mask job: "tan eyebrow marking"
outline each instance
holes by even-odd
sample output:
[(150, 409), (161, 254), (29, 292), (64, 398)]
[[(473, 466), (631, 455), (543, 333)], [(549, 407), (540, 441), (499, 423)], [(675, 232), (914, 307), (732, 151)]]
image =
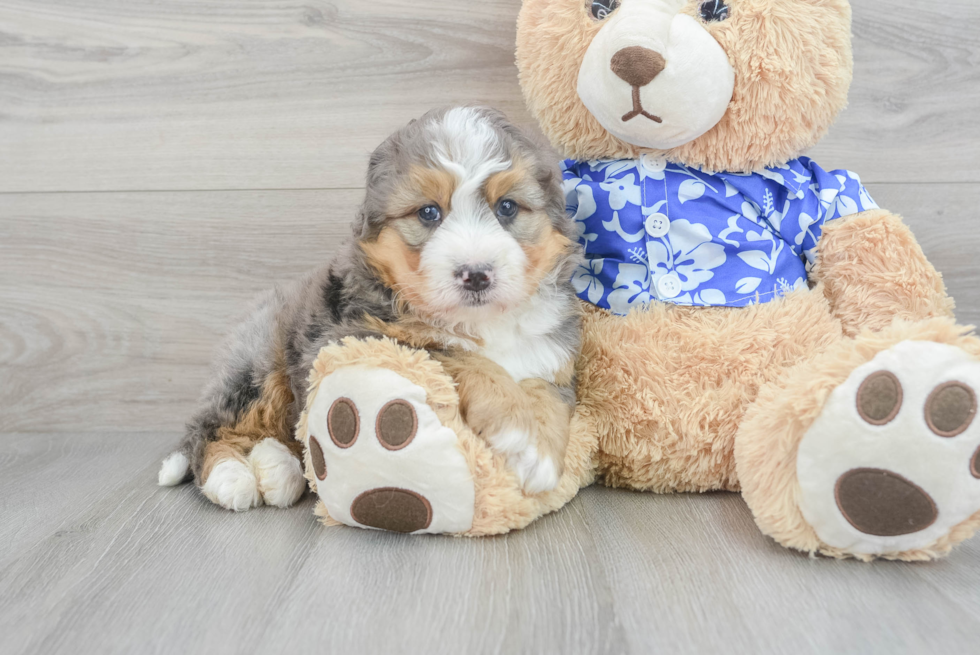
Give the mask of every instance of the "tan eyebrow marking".
[(412, 182), (426, 198), (436, 202), (447, 213), (451, 208), (451, 199), (456, 187), (456, 180), (454, 176), (445, 170), (413, 166), (409, 173), (409, 177)]
[(391, 195), (386, 206), (386, 212), (389, 218), (402, 218), (416, 211), (426, 204), (435, 203), (446, 213), (451, 209), (451, 199), (456, 186), (456, 179), (449, 173), (440, 169), (428, 168), (416, 165), (412, 167), (404, 178), (400, 180)]
[(484, 194), (488, 203), (492, 208), (496, 203), (516, 186), (525, 181), (529, 175), (529, 170), (523, 162), (516, 160), (510, 169), (496, 173), (488, 178), (484, 188)]

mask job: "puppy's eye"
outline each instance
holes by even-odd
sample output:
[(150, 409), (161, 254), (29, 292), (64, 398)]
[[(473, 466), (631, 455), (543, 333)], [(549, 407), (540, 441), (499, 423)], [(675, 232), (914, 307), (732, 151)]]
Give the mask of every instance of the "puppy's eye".
[(597, 20), (603, 20), (618, 8), (620, 4), (620, 0), (592, 0), (590, 7), (591, 15)]
[(706, 22), (718, 22), (726, 20), (729, 16), (729, 9), (724, 0), (705, 0), (700, 6), (699, 11), (701, 18)]
[(427, 205), (418, 210), (418, 216), (423, 223), (434, 223), (439, 221), (442, 217), (441, 211), (439, 207), (435, 205)]
[(519, 211), (519, 207), (517, 203), (509, 199), (503, 199), (497, 204), (496, 213), (497, 216), (502, 219), (511, 219), (515, 217)]

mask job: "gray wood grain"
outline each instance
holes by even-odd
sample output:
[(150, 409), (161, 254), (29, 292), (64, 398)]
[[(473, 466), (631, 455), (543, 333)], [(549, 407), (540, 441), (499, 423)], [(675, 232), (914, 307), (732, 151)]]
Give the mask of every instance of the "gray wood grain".
[(858, 172), (866, 183), (973, 182), (980, 180), (980, 123), (980, 35), (974, 27), (980, 20), (980, 4), (972, 0), (891, 0), (884, 4), (875, 0), (852, 0), (855, 67), (849, 105), (825, 139), (810, 154), (825, 167), (844, 167)]
[(287, 0), (243, 0), (231, 2), (100, 0), (96, 2), (4, 0), (0, 4), (0, 23), (11, 36), (0, 43), (0, 191), (290, 188), (361, 187), (368, 154), (392, 130), (436, 105), (465, 102), (493, 103), (519, 119), (527, 120), (516, 80), (514, 29), (520, 0), (415, 2), (291, 2)]
[[(1, 0), (0, 20), (5, 36), (0, 43), (0, 191), (233, 189), (254, 188), (341, 188), (361, 186), (367, 155), (391, 130), (435, 105), (458, 102), (484, 102), (496, 105), (520, 122), (530, 122), (519, 93), (514, 62), (514, 28), (520, 0), (415, 2), (342, 2), (270, 0), (201, 3), (193, 0), (101, 0), (97, 2)], [(867, 182), (980, 182), (976, 145), (980, 139), (980, 37), (973, 27), (980, 18), (980, 5), (972, 0), (891, 0), (885, 12), (875, 0), (854, 2), (856, 75), (850, 107), (814, 154), (826, 165), (846, 166), (861, 173)]]
[(975, 569), (980, 551), (977, 541), (970, 542), (946, 560), (928, 565), (883, 562), (868, 566), (859, 562), (808, 558), (779, 547), (756, 530), (747, 507), (736, 494), (678, 495), (656, 496), (593, 487), (578, 497), (597, 544), (597, 551), (617, 598), (617, 615), (628, 637), (630, 652), (699, 652), (862, 653), (933, 652), (944, 643), (957, 652), (970, 652), (971, 635), (980, 627), (980, 614), (962, 605), (964, 600), (977, 594), (961, 585), (943, 585), (950, 575)]
[[(976, 589), (980, 541), (969, 542), (944, 561), (928, 564), (842, 562), (811, 558), (780, 548), (757, 531), (746, 506), (736, 494), (653, 495), (598, 488), (585, 489), (569, 506), (517, 533), (495, 538), (414, 537), (342, 527), (325, 528), (314, 521), (309, 497), (291, 510), (264, 508), (237, 515), (213, 507), (190, 488), (155, 488), (155, 458), (166, 452), (175, 433), (75, 435), (88, 445), (97, 444), (106, 457), (82, 463), (63, 435), (32, 434), (16, 437), (16, 450), (38, 456), (19, 463), (26, 471), (65, 470), (60, 486), (37, 498), (34, 512), (49, 525), (9, 553), (0, 565), (0, 651), (6, 653), (261, 652), (548, 653), (859, 652), (863, 653), (970, 652), (980, 625)], [(65, 504), (73, 486), (90, 484), (103, 478), (102, 492), (89, 503)], [(17, 505), (1, 505), (2, 538), (26, 516)], [(8, 462), (12, 440), (0, 441), (0, 461)], [(134, 464), (132, 454), (142, 451), (148, 464)]]
[(350, 233), (349, 225), (363, 194), (358, 191), (300, 192), (254, 192), (230, 193), (50, 194), (0, 195), (0, 368), (0, 431), (77, 430), (82, 408), (86, 429), (178, 429), (186, 419), (204, 382), (212, 350), (256, 294), (328, 260)]

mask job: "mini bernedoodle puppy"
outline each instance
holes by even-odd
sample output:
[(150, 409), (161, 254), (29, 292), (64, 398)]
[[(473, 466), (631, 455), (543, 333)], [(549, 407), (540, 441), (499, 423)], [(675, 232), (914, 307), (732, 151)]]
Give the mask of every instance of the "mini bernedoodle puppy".
[(427, 349), (457, 382), (463, 419), (498, 452), (506, 454), (526, 493), (549, 491), (560, 479), (574, 402), (574, 364), (579, 348), (580, 308), (569, 278), (581, 257), (566, 210), (556, 158), (490, 108), (461, 107), (430, 112), (389, 137), (370, 157), (365, 201), (353, 225), (354, 237), (332, 263), (263, 298), (223, 347), (201, 408), (189, 423), (185, 438), (160, 469), (159, 484), (173, 485), (192, 477), (208, 499), (226, 508), (240, 511), (262, 504), (289, 506), (301, 496), (306, 485), (301, 468), (302, 445), (293, 439), (293, 429), (305, 404), (307, 375), (321, 347), (344, 337), (390, 337), (410, 346)]

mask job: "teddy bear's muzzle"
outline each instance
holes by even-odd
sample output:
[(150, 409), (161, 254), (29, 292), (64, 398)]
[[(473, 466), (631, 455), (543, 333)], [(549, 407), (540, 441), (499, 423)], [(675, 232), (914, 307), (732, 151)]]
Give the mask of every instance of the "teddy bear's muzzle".
[(621, 118), (624, 123), (638, 116), (643, 116), (657, 123), (662, 123), (662, 119), (658, 116), (651, 114), (643, 109), (640, 93), (640, 88), (647, 85), (666, 68), (666, 61), (660, 53), (648, 48), (640, 46), (631, 46), (620, 49), (611, 57), (610, 68), (616, 76), (630, 84), (632, 88), (632, 109)]

